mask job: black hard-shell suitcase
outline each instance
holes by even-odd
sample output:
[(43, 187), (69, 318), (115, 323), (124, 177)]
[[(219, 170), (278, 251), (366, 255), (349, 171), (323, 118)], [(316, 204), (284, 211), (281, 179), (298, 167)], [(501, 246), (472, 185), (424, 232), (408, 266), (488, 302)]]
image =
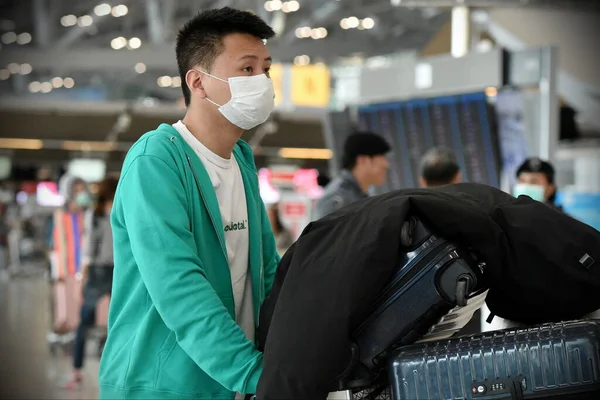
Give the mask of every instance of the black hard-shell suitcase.
[[(457, 246), (432, 233), (420, 219), (414, 216), (409, 218), (403, 227), (400, 241), (404, 255), (400, 261), (397, 273), (382, 292), (373, 305), (371, 314), (367, 318), (352, 334), (354, 344), (352, 361), (340, 379), (339, 390), (371, 388), (376, 382), (387, 379), (386, 367), (389, 354), (395, 348), (415, 342), (431, 332), (432, 327), (451, 311), (467, 304), (470, 298), (487, 290), (482, 277), (483, 265), (477, 262), (473, 255), (467, 250)], [(456, 317), (451, 321), (441, 321), (446, 333), (455, 327), (453, 333), (463, 326), (456, 326)], [(476, 308), (471, 310), (467, 320), (472, 316)]]
[(475, 400), (510, 399), (600, 399), (600, 320), (583, 320), (571, 322), (541, 325), (533, 328), (496, 331), (435, 342), (409, 346), (400, 349), (390, 358), (389, 371), (393, 400), (414, 400), (435, 399), (442, 400), (471, 399)]

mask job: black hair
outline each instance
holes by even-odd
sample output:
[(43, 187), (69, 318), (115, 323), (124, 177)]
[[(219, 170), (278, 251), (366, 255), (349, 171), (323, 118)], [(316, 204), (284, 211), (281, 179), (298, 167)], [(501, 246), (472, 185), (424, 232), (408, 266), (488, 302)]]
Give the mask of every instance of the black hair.
[(428, 186), (440, 186), (450, 184), (454, 180), (460, 169), (453, 151), (444, 147), (435, 147), (437, 148), (430, 149), (423, 157), (421, 161), (421, 176)]
[(355, 132), (345, 140), (342, 161), (342, 169), (352, 170), (355, 166), (359, 156), (373, 156), (386, 155), (391, 149), (389, 143), (381, 136), (371, 132)]
[(185, 24), (178, 34), (176, 45), (176, 55), (179, 72), (182, 82), (182, 89), (186, 106), (189, 106), (191, 94), (189, 89), (185, 83), (186, 74), (193, 66), (198, 65), (210, 72), (210, 68), (215, 59), (223, 50), (223, 38), (228, 35), (238, 33), (251, 35), (263, 40), (269, 39), (274, 36), (274, 31), (268, 24), (255, 14), (227, 7), (213, 9), (200, 12), (193, 18)]
[(516, 179), (523, 173), (540, 173), (546, 176), (546, 178), (549, 184), (554, 184), (555, 172), (554, 167), (548, 162), (535, 157), (527, 159), (517, 170), (516, 173)]

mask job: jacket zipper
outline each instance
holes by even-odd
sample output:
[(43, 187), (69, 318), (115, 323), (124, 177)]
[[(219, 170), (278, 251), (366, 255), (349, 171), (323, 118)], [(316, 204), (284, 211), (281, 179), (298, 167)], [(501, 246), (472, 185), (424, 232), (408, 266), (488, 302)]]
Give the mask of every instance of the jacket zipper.
[[(201, 186), (198, 179), (192, 164), (190, 157), (186, 155), (187, 160), (199, 192), (205, 204), (206, 204), (206, 200), (202, 191)], [(227, 254), (225, 250), (226, 248), (221, 237), (221, 235), (217, 234), (223, 252), (228, 263), (228, 259)], [(209, 211), (209, 217), (211, 221), (215, 227), (218, 226), (215, 221), (211, 213)]]
[[(260, 304), (263, 292), (264, 292), (264, 279), (263, 274), (264, 264), (262, 268), (259, 267), (259, 285), (258, 311), (255, 323), (256, 328), (258, 326), (260, 314)], [(186, 158), (199, 192), (205, 204), (206, 204), (206, 200), (201, 188), (200, 184), (192, 164), (190, 157), (186, 153)], [(228, 257), (226, 252), (226, 248), (220, 235), (217, 235), (226, 259), (228, 263)], [(260, 247), (260, 256), (261, 263), (265, 264), (264, 263), (262, 244)], [(214, 226), (217, 226), (211, 213), (209, 213), (209, 217)], [(174, 144), (175, 137), (173, 135), (169, 140)]]

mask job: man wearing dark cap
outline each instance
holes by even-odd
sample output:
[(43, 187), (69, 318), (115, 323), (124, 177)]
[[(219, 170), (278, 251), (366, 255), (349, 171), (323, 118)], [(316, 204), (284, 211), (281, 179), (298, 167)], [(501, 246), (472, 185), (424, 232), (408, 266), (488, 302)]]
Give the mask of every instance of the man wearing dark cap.
[(444, 147), (436, 147), (426, 152), (421, 161), (420, 170), (420, 185), (425, 188), (440, 186), (456, 183), (460, 183), (462, 179), (462, 175), (455, 155), (453, 151)]
[(391, 148), (385, 139), (378, 135), (370, 132), (358, 132), (349, 136), (344, 145), (344, 153), (342, 159), (342, 172), (325, 187), (323, 196), (317, 204), (315, 218), (321, 218), (343, 207), (361, 199), (366, 198), (369, 187), (383, 185), (387, 178), (387, 171), (390, 165), (386, 157)]
[(553, 167), (549, 162), (536, 158), (529, 158), (519, 167), (516, 173), (517, 183), (513, 189), (513, 194), (516, 198), (521, 195), (526, 195), (537, 201), (543, 202), (554, 207), (559, 208), (555, 203), (556, 193), (557, 189), (554, 183), (555, 171)]

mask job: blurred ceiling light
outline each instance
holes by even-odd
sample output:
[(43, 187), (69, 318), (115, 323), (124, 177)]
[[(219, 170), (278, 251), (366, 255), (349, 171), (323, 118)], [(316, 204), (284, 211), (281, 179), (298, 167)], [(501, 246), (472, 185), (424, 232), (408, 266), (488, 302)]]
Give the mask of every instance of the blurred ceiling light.
[(27, 75), (31, 73), (33, 69), (31, 65), (27, 63), (25, 63), (20, 65), (19, 74), (23, 75)]
[(354, 16), (347, 18), (347, 21), (349, 28), (356, 28), (359, 26), (360, 22), (358, 18)]
[(169, 76), (162, 76), (158, 78), (157, 82), (158, 86), (163, 87), (168, 87), (172, 85), (173, 81), (173, 79)]
[(51, 80), (51, 82), (53, 87), (57, 89), (63, 87), (64, 83), (63, 79), (60, 77), (56, 77)]
[(75, 15), (71, 14), (70, 15), (66, 15), (62, 17), (60, 21), (62, 26), (67, 27), (73, 26), (77, 24), (77, 18)]
[(94, 151), (99, 152), (112, 151), (115, 146), (115, 142), (83, 141), (63, 141), (61, 146), (64, 150), (73, 151)]
[(267, 12), (271, 12), (274, 11), (272, 7), (272, 1), (266, 1), (264, 5), (264, 7)]
[(476, 44), (476, 50), (482, 53), (489, 52), (494, 46), (492, 42), (488, 39), (484, 39), (482, 40)]
[(314, 39), (322, 39), (326, 37), (328, 33), (326, 29), (321, 27), (322, 28), (318, 28), (312, 29), (311, 33), (311, 37)]
[(38, 81), (32, 81), (28, 86), (28, 88), (30, 92), (35, 93), (39, 92), (41, 90), (42, 84)]
[(11, 63), (7, 65), (7, 67), (8, 71), (12, 74), (16, 74), (20, 73), (20, 65), (16, 63)]
[(297, 37), (300, 38), (306, 38), (311, 37), (311, 33), (312, 31), (310, 27), (307, 26), (303, 27), (297, 28), (295, 32)]
[(2, 35), (2, 42), (5, 44), (10, 44), (14, 43), (17, 39), (17, 34), (14, 32), (7, 32)]
[(129, 40), (129, 47), (132, 49), (138, 49), (141, 47), (142, 43), (140, 39), (136, 37), (134, 37)]
[(29, 43), (32, 41), (32, 37), (30, 33), (25, 32), (20, 34), (19, 34), (16, 40), (17, 44), (22, 45), (24, 45)]
[(348, 18), (345, 18), (340, 21), (340, 25), (342, 29), (349, 29), (350, 27), (348, 20)]
[(32, 139), (3, 138), (0, 138), (0, 148), (11, 149), (16, 149), (37, 150), (43, 148), (43, 144), (42, 140)]
[(64, 78), (63, 83), (64, 87), (68, 89), (73, 88), (75, 84), (75, 82), (72, 78), (68, 77), (66, 78)]
[(171, 86), (175, 88), (181, 87), (181, 78), (178, 76), (174, 76), (176, 77), (172, 77), (172, 81)]
[(391, 5), (394, 6), (400, 6), (402, 0), (391, 0)]
[(114, 7), (113, 6), (111, 14), (115, 17), (120, 17), (124, 16), (128, 14), (128, 10), (127, 6), (123, 5), (119, 5)]
[(271, 3), (271, 7), (273, 11), (278, 11), (282, 9), (283, 4), (281, 0), (271, 0), (270, 3)]
[(87, 27), (92, 25), (93, 23), (93, 19), (92, 17), (88, 15), (84, 15), (79, 18), (77, 22), (78, 26), (83, 27)]
[(124, 48), (127, 44), (127, 39), (126, 39), (123, 37), (116, 37), (118, 38), (114, 38), (111, 42), (111, 47), (116, 50), (118, 50)]
[(141, 63), (137, 63), (134, 68), (135, 68), (135, 70), (138, 74), (142, 74), (146, 72), (147, 69), (145, 64), (140, 62)]
[(0, 69), (0, 80), (6, 80), (10, 78), (11, 74), (9, 70), (7, 69)]
[(104, 3), (97, 5), (94, 9), (94, 13), (99, 17), (108, 15), (109, 14), (110, 14), (112, 9), (110, 5), (106, 3)]
[(361, 24), (364, 29), (371, 29), (375, 26), (375, 22), (374, 19), (368, 17), (368, 18), (363, 19), (361, 22)]
[(287, 4), (288, 11), (290, 12), (294, 12), (298, 11), (300, 7), (300, 3), (298, 1), (294, 0), (284, 3)]
[(324, 160), (333, 158), (333, 153), (330, 149), (306, 148), (281, 148), (279, 151), (279, 156), (283, 158), (298, 159), (322, 159)]
[(44, 82), (41, 84), (40, 91), (43, 93), (49, 93), (51, 92), (53, 88), (51, 83), (49, 82)]
[(299, 55), (294, 58), (294, 64), (298, 66), (305, 66), (309, 64), (310, 64), (310, 57), (307, 55)]

